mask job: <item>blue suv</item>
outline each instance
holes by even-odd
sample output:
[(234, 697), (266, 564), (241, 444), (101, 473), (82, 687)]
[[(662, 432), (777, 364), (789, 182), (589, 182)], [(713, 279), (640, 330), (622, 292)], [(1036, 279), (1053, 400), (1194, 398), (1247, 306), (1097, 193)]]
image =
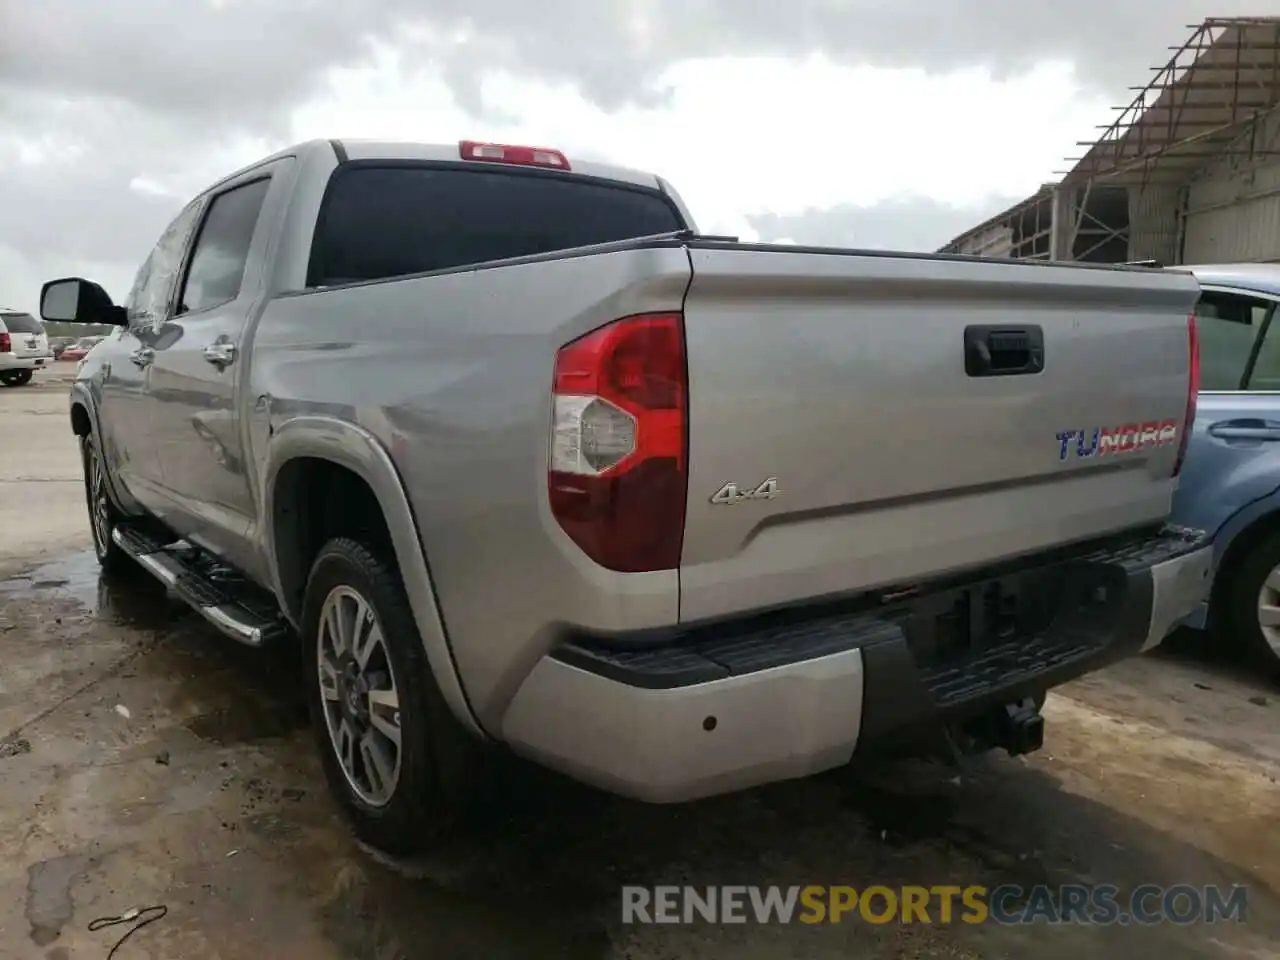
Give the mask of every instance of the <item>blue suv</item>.
[(1200, 390), (1196, 418), (1174, 504), (1174, 522), (1210, 531), (1214, 538), (1214, 581), (1209, 600), (1184, 623), (1189, 626), (1209, 629), (1241, 646), (1266, 670), (1280, 680), (1280, 317), (1280, 264), (1250, 264), (1177, 267), (1194, 273), (1203, 288), (1196, 310), (1200, 355)]

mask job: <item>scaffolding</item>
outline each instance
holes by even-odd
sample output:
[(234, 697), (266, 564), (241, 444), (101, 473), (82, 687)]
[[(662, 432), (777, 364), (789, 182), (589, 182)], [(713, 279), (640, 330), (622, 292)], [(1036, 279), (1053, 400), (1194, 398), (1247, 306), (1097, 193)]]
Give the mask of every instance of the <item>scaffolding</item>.
[[(1188, 28), (1194, 31), (1185, 43), (1168, 48), (1173, 53), (1164, 65), (1149, 68), (1154, 77), (1144, 86), (1130, 88), (1136, 94), (1128, 105), (1114, 107), (1118, 116), (1102, 126), (1098, 140), (1077, 142), (1090, 149), (1081, 157), (1068, 159), (1074, 166), (1061, 172), (1055, 203), (1053, 257), (1087, 259), (1104, 244), (1129, 243), (1129, 224), (1094, 215), (1089, 196), (1099, 189), (1123, 189), (1130, 195), (1156, 189), (1184, 187), (1209, 160), (1224, 156), (1259, 157), (1280, 155), (1258, 137), (1262, 122), (1280, 107), (1280, 17), (1262, 17), (1212, 18)], [(1081, 244), (1082, 230), (1094, 234), (1090, 243)]]
[(1076, 144), (1089, 148), (1082, 157), (1068, 158), (1072, 168), (1055, 172), (1062, 179), (946, 244), (943, 252), (976, 252), (975, 237), (1005, 229), (1014, 239), (1005, 256), (1111, 262), (1129, 259), (1131, 211), (1145, 203), (1181, 213), (1177, 197), (1209, 160), (1231, 155), (1249, 159), (1280, 154), (1279, 144), (1268, 144), (1259, 136), (1265, 121), (1280, 108), (1280, 16), (1212, 18), (1187, 28), (1194, 31), (1184, 44), (1168, 47), (1172, 54), (1164, 65), (1149, 68), (1154, 76), (1145, 85), (1129, 88), (1135, 94), (1128, 104), (1111, 108), (1118, 113), (1109, 123), (1099, 125), (1099, 139)]
[(964, 253), (979, 256), (1024, 259), (1048, 259), (1051, 228), (1051, 202), (1055, 184), (1044, 184), (1036, 193), (972, 228), (940, 249), (943, 253)]
[[(1043, 185), (1036, 193), (963, 233), (938, 250), (943, 253), (960, 253), (979, 256), (1045, 260), (1056, 258), (1053, 246), (1056, 202), (1059, 198), (1058, 183)], [(1116, 231), (1113, 226), (1098, 226), (1094, 223), (1120, 224), (1122, 230), (1127, 228), (1127, 195), (1123, 189), (1112, 187), (1099, 187), (1083, 198), (1084, 221), (1074, 234), (1075, 258), (1113, 261), (1126, 259), (1128, 248), (1120, 249), (1115, 239)]]

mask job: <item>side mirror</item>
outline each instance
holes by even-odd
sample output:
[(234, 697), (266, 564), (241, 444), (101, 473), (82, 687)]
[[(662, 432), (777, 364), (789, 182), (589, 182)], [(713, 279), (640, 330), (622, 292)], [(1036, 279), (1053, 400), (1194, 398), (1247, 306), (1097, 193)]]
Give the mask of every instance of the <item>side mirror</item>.
[(79, 278), (64, 278), (44, 283), (42, 287), (40, 305), (41, 316), (44, 321), (125, 326), (128, 322), (124, 308), (114, 305), (110, 297), (99, 284)]

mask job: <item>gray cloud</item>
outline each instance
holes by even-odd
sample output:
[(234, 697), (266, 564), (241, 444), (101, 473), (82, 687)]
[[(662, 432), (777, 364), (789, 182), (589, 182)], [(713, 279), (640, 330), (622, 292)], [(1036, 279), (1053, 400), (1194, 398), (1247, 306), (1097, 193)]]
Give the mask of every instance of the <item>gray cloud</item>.
[[(1143, 79), (1166, 45), (1184, 39), (1185, 25), (1206, 16), (1246, 12), (1260, 0), (1142, 0), (1116, 5), (1087, 0), (1072, 5), (1023, 3), (995, 4), (971, 0), (653, 0), (559, 0), (546, 6), (501, 0), (436, 0), (427, 8), (413, 0), (0, 0), (0, 300), (31, 307), (39, 280), (51, 274), (96, 271), (121, 296), (134, 268), (181, 201), (129, 189), (136, 176), (174, 179), (179, 193), (195, 192), (222, 169), (204, 171), (236, 137), (252, 137), (266, 148), (282, 139), (290, 110), (320, 91), (331, 68), (367, 63), (379, 45), (400, 51), (400, 62), (440, 70), (470, 113), (501, 108), (481, 102), (477, 77), (493, 67), (574, 83), (603, 107), (662, 98), (652, 82), (664, 66), (689, 57), (737, 54), (800, 56), (821, 52), (838, 61), (918, 66), (934, 71), (985, 64), (1002, 74), (1052, 56), (1074, 59), (1086, 79), (1112, 92)], [(842, 208), (790, 218), (758, 218), (757, 230), (828, 242), (930, 248), (973, 222), (970, 213), (906, 201), (865, 210)]]
[[(16, 167), (0, 178), (0, 211), (31, 210), (33, 214), (20, 225), (24, 253), (32, 257), (66, 255), (73, 258), (94, 259), (113, 252), (126, 255), (137, 254), (138, 262), (179, 206), (179, 201), (131, 190), (129, 184), (136, 174), (126, 163), (106, 161), (83, 164), (89, 169), (73, 171), (74, 181), (69, 184), (63, 176), (50, 176), (40, 167)], [(90, 209), (82, 202), (92, 197)]]
[(582, 83), (583, 91), (607, 107), (642, 94), (645, 79), (678, 59), (721, 54), (773, 54), (796, 57), (820, 51), (840, 61), (916, 66), (938, 71), (986, 64), (1002, 74), (1052, 56), (1075, 60), (1085, 79), (1114, 92), (1142, 77), (1167, 45), (1185, 38), (1185, 24), (1213, 15), (1257, 12), (1261, 0), (1147, 0), (1117, 4), (1093, 0), (1067, 4), (981, 2), (977, 0), (662, 0), (559, 0), (550, 6), (501, 0), (435, 0), (428, 11), (413, 0), (123, 0), (42, 0), (38, 3), (6, 3), (0, 16), (0, 83), (11, 92), (38, 89), (111, 95), (161, 112), (198, 111), (220, 122), (269, 125), (313, 90), (326, 69), (366, 58), (372, 41), (415, 47), (463, 88), (493, 64)]
[(750, 223), (764, 241), (792, 240), (801, 244), (904, 251), (934, 251), (964, 231), (1007, 208), (1023, 198), (1019, 196), (991, 197), (981, 207), (953, 207), (926, 197), (906, 197), (866, 207), (843, 205), (791, 215), (766, 214), (747, 217)]
[(369, 39), (393, 35), (408, 4), (385, 0), (332, 0), (299, 4), (288, 0), (186, 0), (177, 3), (166, 0), (42, 0), (38, 3), (5, 3), (0, 28), (0, 84), (17, 95), (41, 90), (118, 99), (169, 116), (196, 113), (213, 124), (245, 125), (260, 129), (281, 121), (289, 107), (310, 95), (324, 70), (366, 58)]

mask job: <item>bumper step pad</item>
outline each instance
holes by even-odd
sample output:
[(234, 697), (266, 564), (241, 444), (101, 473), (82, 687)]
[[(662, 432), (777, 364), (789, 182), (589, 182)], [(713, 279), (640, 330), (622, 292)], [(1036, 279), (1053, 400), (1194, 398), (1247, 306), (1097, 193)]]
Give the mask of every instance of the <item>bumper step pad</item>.
[[(920, 724), (956, 718), (1039, 692), (1139, 651), (1147, 637), (1154, 603), (1152, 567), (1203, 548), (1205, 536), (1198, 531), (1167, 528), (1148, 537), (1046, 557), (1035, 567), (1052, 575), (1063, 596), (1055, 616), (1044, 630), (988, 641), (951, 655), (929, 655), (913, 639), (912, 616), (929, 617), (911, 602), (870, 611), (840, 612), (828, 607), (771, 613), (740, 622), (687, 626), (647, 637), (575, 638), (555, 649), (554, 659), (631, 686), (652, 689), (671, 689), (747, 675), (858, 649), (864, 661), (863, 736), (883, 734)], [(1027, 573), (1026, 562), (1009, 568), (1009, 576)], [(1005, 575), (993, 570), (991, 580)]]

